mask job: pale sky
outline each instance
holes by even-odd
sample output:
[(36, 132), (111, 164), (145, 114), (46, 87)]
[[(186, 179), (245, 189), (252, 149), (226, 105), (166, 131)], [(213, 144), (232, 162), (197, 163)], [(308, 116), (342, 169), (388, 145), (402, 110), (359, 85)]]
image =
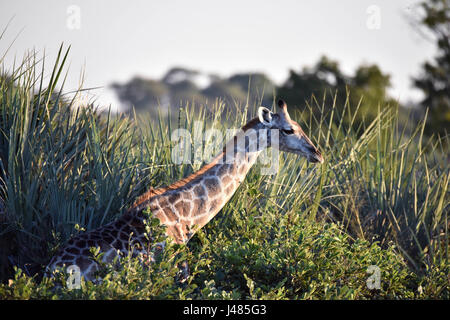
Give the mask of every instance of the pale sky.
[[(380, 0), (302, 1), (298, 0), (254, 1), (236, 0), (218, 1), (195, 0), (183, 1), (167, 0), (163, 1), (51, 0), (0, 0), (0, 26), (1, 30), (12, 20), (0, 44), (0, 57), (12, 41), (17, 37), (5, 60), (7, 66), (11, 66), (15, 56), (19, 60), (26, 51), (33, 48), (41, 54), (45, 51), (48, 65), (54, 60), (61, 42), (72, 46), (69, 57), (70, 69), (65, 90), (71, 90), (77, 87), (81, 70), (85, 68), (85, 87), (106, 87), (113, 82), (125, 82), (135, 75), (159, 79), (171, 66), (181, 66), (227, 77), (235, 72), (263, 71), (279, 85), (286, 79), (290, 68), (299, 71), (303, 66), (312, 66), (323, 54), (339, 62), (343, 71), (352, 74), (361, 63), (377, 63), (384, 72), (390, 74), (393, 87), (390, 93), (402, 102), (421, 98), (420, 91), (411, 88), (410, 76), (419, 74), (420, 65), (424, 60), (432, 58), (436, 52), (435, 46), (420, 37), (408, 23), (406, 17), (418, 1), (406, 0)], [(110, 90), (96, 90), (100, 102), (117, 104)]]

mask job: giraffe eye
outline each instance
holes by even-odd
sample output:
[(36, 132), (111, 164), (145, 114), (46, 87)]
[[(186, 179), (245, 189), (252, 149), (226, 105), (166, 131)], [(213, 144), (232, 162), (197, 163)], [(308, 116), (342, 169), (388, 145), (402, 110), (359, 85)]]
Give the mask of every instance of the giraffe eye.
[(294, 133), (294, 130), (292, 129), (281, 129), (282, 133), (287, 134), (285, 135), (290, 135)]

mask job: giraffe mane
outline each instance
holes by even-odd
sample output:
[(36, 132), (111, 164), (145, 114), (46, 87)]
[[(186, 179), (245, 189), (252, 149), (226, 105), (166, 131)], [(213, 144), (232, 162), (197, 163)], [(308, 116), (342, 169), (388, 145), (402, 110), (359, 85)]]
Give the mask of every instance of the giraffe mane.
[[(151, 199), (152, 197), (163, 194), (168, 191), (177, 189), (185, 185), (196, 178), (204, 173), (215, 165), (216, 165), (219, 160), (224, 155), (225, 151), (224, 149), (219, 155), (215, 157), (212, 161), (201, 168), (187, 177), (180, 180), (168, 186), (162, 187), (155, 189), (152, 187), (145, 193), (138, 197), (132, 206), (132, 210), (133, 209), (147, 201)], [(259, 118), (257, 117), (251, 120), (240, 129), (244, 132), (252, 128), (260, 122)]]
[(241, 128), (244, 132), (254, 127), (258, 124), (260, 123), (260, 121), (258, 117), (251, 119), (250, 121)]
[(149, 191), (145, 193), (138, 198), (133, 205), (133, 209), (153, 197), (157, 195), (161, 195), (168, 191), (177, 189), (185, 185), (196, 178), (201, 175), (216, 164), (217, 164), (218, 160), (222, 157), (223, 153), (221, 153), (208, 164), (204, 166), (200, 169), (187, 177), (176, 182), (168, 186), (155, 189), (151, 187)]

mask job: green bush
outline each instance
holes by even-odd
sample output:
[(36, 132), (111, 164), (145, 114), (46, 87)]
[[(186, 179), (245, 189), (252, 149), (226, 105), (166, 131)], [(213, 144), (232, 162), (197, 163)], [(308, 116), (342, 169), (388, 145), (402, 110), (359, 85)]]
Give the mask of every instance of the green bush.
[[(102, 271), (102, 282), (96, 283), (82, 281), (80, 289), (69, 290), (64, 284), (68, 278), (67, 273), (51, 279), (45, 278), (41, 281), (26, 275), (19, 269), (9, 284), (0, 286), (0, 295), (5, 299), (372, 299), (376, 298), (387, 299), (449, 298), (448, 288), (445, 284), (448, 268), (437, 268), (426, 277), (420, 277), (408, 269), (405, 263), (392, 246), (382, 250), (379, 245), (362, 240), (353, 241), (334, 224), (312, 224), (304, 221), (287, 227), (287, 216), (278, 224), (267, 225), (268, 221), (251, 217), (245, 222), (235, 227), (232, 234), (240, 238), (227, 237), (221, 232), (207, 234), (202, 232), (196, 241), (187, 247), (169, 243), (161, 257), (148, 266), (144, 266), (138, 259), (124, 258), (117, 269), (106, 265)], [(380, 269), (380, 289), (371, 289), (366, 285), (370, 275), (367, 271), (372, 264)], [(190, 262), (191, 275), (186, 283), (177, 282), (178, 264), (186, 259)]]

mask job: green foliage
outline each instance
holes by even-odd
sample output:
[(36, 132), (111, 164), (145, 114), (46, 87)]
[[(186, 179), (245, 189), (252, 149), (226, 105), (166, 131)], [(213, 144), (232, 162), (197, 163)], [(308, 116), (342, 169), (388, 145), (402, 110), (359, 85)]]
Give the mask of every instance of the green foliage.
[(259, 101), (260, 104), (265, 105), (269, 105), (272, 103), (274, 94), (276, 91), (276, 86), (265, 74), (261, 73), (238, 73), (240, 74), (235, 74), (228, 78), (228, 82), (238, 84), (244, 92), (249, 93), (253, 96), (249, 97), (252, 101)]
[(284, 98), (289, 106), (303, 106), (305, 102), (309, 100), (312, 95), (320, 96), (327, 92), (327, 94), (334, 94), (335, 90), (339, 90), (340, 94), (338, 104), (342, 106), (345, 101), (345, 87), (348, 80), (346, 76), (342, 74), (336, 61), (333, 61), (324, 56), (322, 56), (313, 68), (305, 68), (300, 72), (295, 72), (294, 70), (290, 70), (288, 78), (282, 86), (277, 91), (277, 95)]
[(427, 129), (429, 134), (438, 134), (443, 135), (448, 134), (448, 130), (450, 123), (450, 23), (450, 3), (446, 0), (433, 0), (421, 2), (419, 6), (421, 10), (419, 14), (420, 19), (414, 22), (421, 32), (432, 41), (436, 43), (438, 52), (433, 62), (428, 61), (423, 63), (421, 74), (413, 79), (413, 85), (423, 91), (425, 97), (421, 103), (422, 108), (430, 108), (430, 115), (429, 119), (430, 125)]
[[(237, 226), (230, 235), (225, 236), (218, 232), (205, 239), (200, 254), (204, 257), (211, 256), (209, 267), (201, 276), (207, 279), (214, 279), (216, 287), (229, 292), (238, 290), (241, 294), (240, 298), (259, 299), (350, 299), (384, 297), (389, 298), (406, 298), (415, 296), (412, 289), (408, 287), (410, 275), (400, 257), (393, 252), (392, 248), (381, 250), (379, 246), (362, 240), (350, 243), (349, 238), (334, 225), (327, 224), (321, 225), (304, 221), (300, 221), (295, 224), (290, 224), (287, 216), (282, 216), (278, 224), (251, 216), (246, 221), (239, 223), (240, 219), (233, 221)], [(370, 291), (366, 285), (367, 275), (366, 270), (371, 265), (378, 265), (382, 271), (381, 290)], [(205, 251), (205, 246), (210, 247), (212, 251)], [(237, 237), (241, 241), (234, 241)]]
[[(164, 99), (169, 93), (169, 89), (166, 84), (154, 80), (144, 79), (136, 76), (127, 83), (123, 85), (116, 83), (112, 84), (112, 87), (116, 92), (120, 100), (127, 104), (132, 104), (137, 111), (142, 111), (148, 108), (149, 105), (159, 105), (164, 103)], [(131, 108), (131, 105), (127, 106)]]
[[(344, 112), (345, 107), (351, 107), (351, 114), (356, 116), (353, 122), (356, 128), (365, 123), (369, 123), (375, 119), (381, 106), (382, 110), (390, 105), (398, 105), (395, 101), (386, 95), (386, 91), (390, 85), (390, 76), (382, 72), (377, 65), (362, 65), (358, 67), (353, 76), (344, 74), (340, 69), (338, 62), (331, 60), (325, 56), (322, 56), (313, 68), (305, 68), (299, 72), (291, 70), (288, 78), (283, 85), (278, 88), (277, 92), (277, 96), (281, 97), (287, 101), (288, 105), (304, 110), (316, 112), (316, 116), (320, 116), (318, 113), (321, 109), (305, 109), (305, 104), (314, 104), (314, 97), (318, 98), (325, 95), (327, 99), (336, 99), (335, 105), (339, 112)], [(343, 123), (348, 126), (350, 121), (344, 118)], [(325, 111), (329, 111), (328, 107)]]
[[(96, 283), (81, 281), (81, 289), (69, 289), (58, 284), (67, 282), (68, 275), (63, 273), (54, 278), (45, 278), (40, 282), (17, 269), (14, 278), (7, 284), (0, 285), (0, 296), (5, 299), (375, 299), (449, 298), (448, 285), (444, 285), (448, 267), (437, 268), (425, 278), (421, 278), (407, 269), (405, 263), (392, 246), (382, 250), (378, 244), (360, 240), (353, 241), (334, 224), (313, 224), (305, 221), (286, 227), (288, 216), (282, 216), (278, 224), (267, 225), (268, 221), (251, 216), (245, 222), (239, 217), (231, 217), (237, 225), (227, 237), (223, 232), (202, 232), (198, 240), (187, 248), (169, 243), (160, 258), (150, 265), (144, 265), (137, 259), (123, 258), (119, 268), (105, 267), (102, 281)], [(367, 285), (368, 269), (372, 264), (381, 268), (380, 289), (370, 290)], [(192, 274), (185, 284), (177, 283), (177, 264), (188, 258)]]
[[(378, 113), (374, 121), (358, 133), (351, 129), (355, 117), (349, 105), (343, 114), (333, 113), (335, 107), (331, 105), (332, 113), (328, 116), (312, 120), (312, 127), (327, 128), (318, 135), (323, 137), (323, 143), (318, 143), (327, 149), (327, 169), (323, 169), (319, 186), (321, 195), (320, 208), (325, 217), (341, 224), (351, 235), (364, 239), (377, 239), (383, 245), (392, 240), (416, 270), (424, 268), (423, 262), (429, 259), (448, 259), (447, 254), (441, 256), (446, 247), (448, 223), (447, 218), (449, 204), (448, 185), (450, 174), (446, 151), (449, 139), (443, 139), (436, 143), (433, 138), (424, 139), (426, 117), (410, 136), (405, 134), (405, 128), (400, 126), (398, 108), (390, 108)], [(345, 130), (342, 124), (347, 116), (351, 127)], [(337, 132), (332, 128), (337, 123)], [(315, 108), (322, 107), (316, 103)]]
[[(447, 158), (448, 139), (428, 140), (424, 139), (425, 118), (410, 136), (399, 123), (398, 110), (395, 106), (376, 111), (373, 121), (354, 125), (364, 106), (364, 100), (356, 106), (349, 98), (340, 106), (335, 99), (311, 100), (303, 114), (292, 111), (292, 119), (300, 119), (305, 132), (322, 151), (326, 162), (320, 166), (313, 165), (293, 154), (280, 154), (279, 169), (275, 175), (261, 175), (261, 163), (252, 168), (243, 184), (222, 211), (184, 247), (168, 242), (165, 249), (151, 264), (142, 264), (139, 258), (123, 257), (118, 264), (104, 265), (100, 272), (103, 281), (81, 283), (81, 289), (70, 289), (65, 285), (68, 275), (62, 272), (52, 278), (42, 278), (43, 269), (55, 251), (73, 235), (103, 225), (119, 216), (146, 188), (170, 184), (200, 168), (202, 161), (173, 165), (171, 157), (175, 142), (170, 139), (175, 128), (187, 128), (192, 134), (192, 141), (200, 141), (202, 151), (208, 142), (194, 135), (196, 121), (219, 130), (241, 127), (256, 110), (256, 102), (236, 111), (232, 118), (222, 102), (216, 102), (209, 113), (194, 103), (185, 103), (176, 116), (160, 114), (152, 123), (144, 115), (136, 119), (98, 115), (92, 107), (74, 110), (71, 102), (55, 91), (65, 57), (61, 51), (49, 83), (38, 90), (32, 85), (44, 81), (33, 65), (1, 77), (0, 122), (1, 155), (0, 206), (0, 257), (2, 261), (0, 297), (7, 299), (382, 299), (449, 298), (448, 229), (448, 194), (449, 166)], [(380, 289), (369, 289), (367, 282), (370, 275), (367, 270), (374, 264), (381, 272)], [(189, 263), (191, 275), (185, 283), (180, 283), (178, 265), (186, 259)], [(148, 231), (162, 240), (164, 228), (150, 220)], [(374, 69), (360, 72), (361, 82)], [(196, 150), (191, 147), (191, 159), (195, 160)]]

